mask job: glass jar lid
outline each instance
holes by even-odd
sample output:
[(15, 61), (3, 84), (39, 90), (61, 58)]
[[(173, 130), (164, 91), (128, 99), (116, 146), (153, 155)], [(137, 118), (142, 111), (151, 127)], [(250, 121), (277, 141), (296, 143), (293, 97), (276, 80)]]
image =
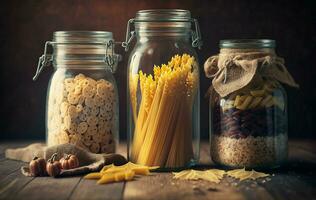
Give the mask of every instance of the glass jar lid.
[(53, 33), (53, 41), (57, 43), (105, 43), (113, 39), (113, 35), (112, 32), (102, 31), (57, 31)]
[(275, 48), (276, 45), (275, 40), (267, 39), (229, 39), (227, 40), (220, 40), (219, 45), (220, 48), (240, 49), (251, 49), (268, 48)]
[[(169, 36), (188, 35), (192, 37), (192, 46), (201, 48), (202, 44), (201, 35), (199, 27), (197, 20), (191, 17), (191, 13), (187, 10), (175, 9), (153, 9), (149, 10), (141, 10), (136, 13), (136, 17), (129, 20), (127, 25), (126, 40), (122, 44), (126, 51), (127, 51), (130, 43), (137, 33), (142, 34), (148, 34), (160, 36)], [(134, 31), (130, 30), (132, 25), (134, 25), (135, 29)], [(194, 28), (192, 31), (191, 29), (192, 22), (194, 24)]]
[(53, 63), (60, 66), (63, 65), (99, 65), (103, 66), (108, 65), (110, 66), (114, 64), (114, 53), (113, 36), (111, 32), (101, 31), (58, 31), (53, 33), (53, 41), (51, 42), (53, 49)]
[[(114, 45), (115, 45), (112, 32), (102, 31), (58, 31), (53, 33), (53, 40), (45, 43), (44, 53), (39, 59), (37, 70), (35, 75), (32, 79), (36, 80), (43, 68), (53, 63), (54, 66), (61, 67), (72, 68), (70, 67), (97, 68), (109, 68), (112, 72), (116, 71), (117, 64), (121, 57), (120, 55), (114, 53)], [(48, 53), (48, 47), (52, 47), (52, 53)]]
[(141, 10), (136, 13), (136, 17), (135, 20), (138, 21), (179, 21), (190, 22), (191, 18), (191, 14), (190, 11), (186, 10), (178, 9), (152, 9), (150, 10)]

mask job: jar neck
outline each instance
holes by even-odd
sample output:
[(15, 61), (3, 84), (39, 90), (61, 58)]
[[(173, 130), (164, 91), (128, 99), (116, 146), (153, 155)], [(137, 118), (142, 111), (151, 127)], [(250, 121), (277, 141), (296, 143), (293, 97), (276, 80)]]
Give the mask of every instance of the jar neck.
[(271, 54), (275, 54), (275, 49), (273, 48), (221, 48), (220, 50), (220, 54), (236, 54), (241, 53), (239, 54), (246, 53), (254, 53)]
[(191, 26), (190, 22), (159, 22), (147, 21), (145, 22), (137, 22), (135, 23), (135, 27), (136, 37), (138, 38), (159, 39), (159, 38), (166, 39), (172, 39), (179, 40), (184, 39), (189, 39), (191, 35)]
[(144, 43), (151, 41), (180, 41), (189, 43), (190, 41), (190, 35), (182, 34), (171, 35), (165, 34), (167, 35), (161, 34), (155, 34), (149, 33), (151, 34), (136, 34), (137, 42)]
[(110, 70), (111, 72), (111, 68), (109, 66), (103, 65), (96, 65), (90, 64), (92, 65), (82, 64), (71, 64), (73, 65), (66, 64), (62, 64), (58, 63), (60, 64), (53, 64), (53, 67), (56, 69), (70, 69), (68, 70), (74, 69), (91, 70)]

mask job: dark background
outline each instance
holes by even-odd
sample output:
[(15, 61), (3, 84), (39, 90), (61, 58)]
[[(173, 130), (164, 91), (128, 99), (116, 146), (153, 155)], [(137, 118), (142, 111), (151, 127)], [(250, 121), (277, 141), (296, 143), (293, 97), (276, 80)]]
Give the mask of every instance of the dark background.
[[(277, 53), (284, 58), (289, 71), (300, 85), (300, 90), (285, 87), (288, 93), (289, 111), (289, 137), (316, 137), (314, 129), (316, 106), (315, 67), (316, 47), (315, 12), (316, 4), (311, 1), (242, 1), (229, 1), (225, 0), (209, 1), (174, 1), (144, 1), (112, 0), (108, 1), (76, 0), (52, 0), (48, 1), (28, 0), (23, 1), (13, 0), (2, 4), (0, 10), (1, 25), (0, 50), (0, 140), (17, 139), (45, 139), (45, 115), (46, 91), (49, 78), (53, 72), (52, 67), (45, 69), (37, 81), (32, 81), (38, 58), (42, 54), (45, 41), (51, 40), (53, 32), (59, 30), (101, 30), (112, 31), (117, 41), (123, 41), (125, 37), (127, 19), (133, 18), (138, 10), (156, 8), (178, 8), (190, 10), (193, 17), (197, 18), (200, 24), (204, 45), (202, 50), (198, 52), (201, 65), (209, 56), (218, 52), (218, 43), (220, 39), (245, 38), (269, 38), (277, 40)], [(124, 60), (120, 64), (116, 75), (120, 97), (120, 122), (121, 138), (126, 138), (126, 75), (128, 54), (120, 46), (115, 50), (124, 56)], [(203, 138), (208, 138), (208, 99), (203, 97), (210, 83), (201, 70), (201, 134)]]

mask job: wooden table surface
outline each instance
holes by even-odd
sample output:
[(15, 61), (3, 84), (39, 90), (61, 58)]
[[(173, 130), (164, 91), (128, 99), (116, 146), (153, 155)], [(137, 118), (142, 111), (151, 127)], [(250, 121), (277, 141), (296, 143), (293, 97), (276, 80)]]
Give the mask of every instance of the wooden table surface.
[[(316, 199), (316, 140), (291, 140), (289, 143), (289, 160), (287, 166), (278, 171), (272, 172), (272, 176), (268, 178), (255, 181), (246, 181), (240, 182), (229, 177), (225, 177), (219, 184), (212, 183), (204, 181), (185, 181), (172, 179), (172, 173), (152, 173), (152, 175), (140, 177), (133, 181), (127, 182), (115, 183), (104, 185), (96, 185), (96, 181), (92, 180), (85, 180), (80, 176), (76, 177), (62, 178), (38, 177), (36, 178), (23, 176), (20, 171), (20, 167), (27, 164), (22, 162), (6, 159), (3, 152), (7, 148), (21, 147), (31, 143), (29, 142), (0, 142), (0, 199), (25, 199), (30, 200), (35, 199), (74, 200), (87, 199), (91, 200), (96, 199), (156, 199), (160, 200), (165, 199), (223, 199), (227, 200), (232, 199), (262, 199), (266, 200), (273, 199), (291, 199), (295, 200), (302, 199)], [(209, 147), (207, 143), (202, 143), (201, 148), (201, 164), (210, 168), (212, 164), (209, 154)], [(125, 145), (120, 145), (119, 152), (124, 154)]]

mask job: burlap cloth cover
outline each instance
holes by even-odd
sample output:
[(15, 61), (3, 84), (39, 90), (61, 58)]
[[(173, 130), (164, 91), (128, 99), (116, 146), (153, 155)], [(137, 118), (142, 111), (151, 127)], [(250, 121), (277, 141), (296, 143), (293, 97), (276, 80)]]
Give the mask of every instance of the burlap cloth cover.
[(292, 77), (289, 73), (284, 65), (284, 59), (277, 56), (273, 49), (232, 49), (224, 48), (220, 50), (219, 55), (212, 56), (208, 58), (204, 64), (205, 75), (209, 78), (213, 78), (212, 83), (214, 89), (221, 97), (225, 97), (233, 92), (243, 88), (249, 84), (257, 75), (262, 77), (279, 81), (293, 87), (299, 87)]
[[(47, 161), (52, 155), (52, 154), (57, 153), (57, 158), (58, 160), (64, 156), (64, 154), (71, 154), (76, 155), (79, 161), (79, 167), (74, 169), (64, 170), (61, 171), (60, 177), (78, 175), (98, 171), (105, 165), (114, 163), (116, 165), (121, 165), (127, 162), (125, 158), (121, 155), (117, 154), (97, 154), (91, 153), (84, 149), (76, 146), (72, 144), (62, 144), (49, 147), (42, 143), (35, 143), (23, 148), (11, 149), (6, 149), (5, 154), (6, 158), (17, 160), (20, 160), (26, 162), (30, 162), (35, 156), (43, 158)], [(20, 168), (22, 173), (26, 176), (31, 176), (28, 166), (24, 166)]]

